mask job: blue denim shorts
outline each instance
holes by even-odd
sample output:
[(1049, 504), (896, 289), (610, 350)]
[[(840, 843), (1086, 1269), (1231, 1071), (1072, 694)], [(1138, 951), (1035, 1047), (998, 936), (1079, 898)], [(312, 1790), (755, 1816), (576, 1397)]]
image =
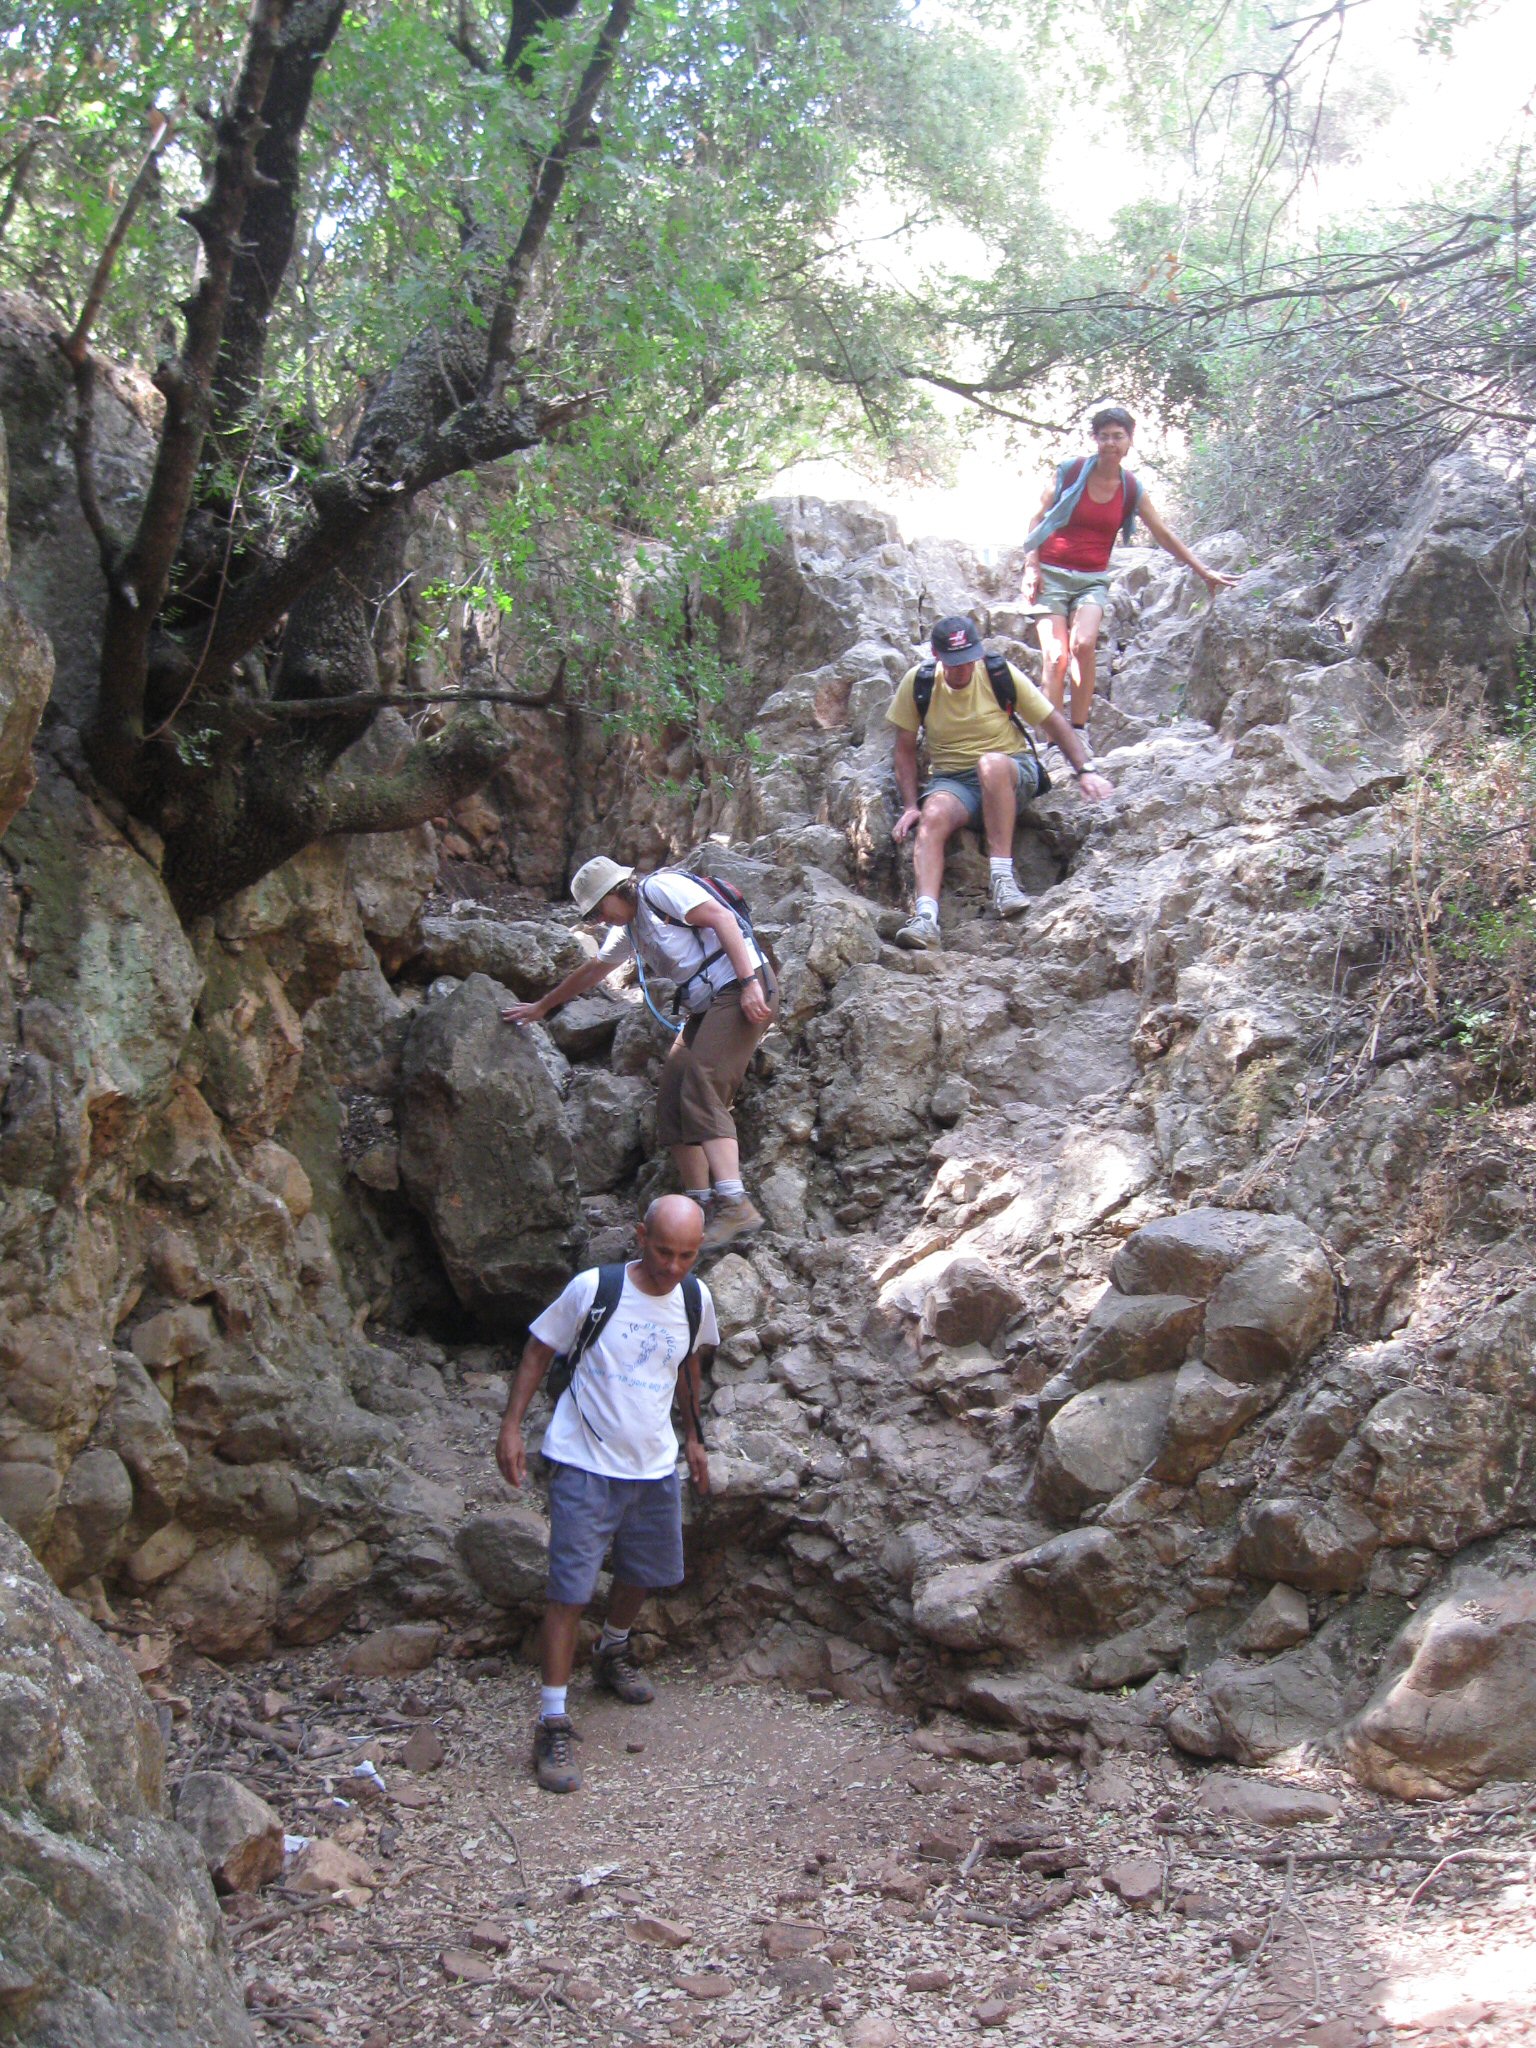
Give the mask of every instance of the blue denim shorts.
[(684, 1576), (679, 1472), (651, 1480), (615, 1479), (556, 1461), (547, 1461), (550, 1520), (548, 1599), (555, 1603), (585, 1606), (591, 1599), (610, 1543), (612, 1577), (620, 1583), (652, 1590), (677, 1586)]
[[(933, 793), (942, 791), (955, 797), (966, 807), (968, 827), (979, 827), (982, 816), (982, 798), (978, 770), (973, 769), (960, 773), (935, 774), (922, 791), (922, 801)], [(1037, 793), (1038, 777), (1034, 756), (1026, 754), (1013, 755), (1017, 790), (1021, 801), (1027, 801)]]

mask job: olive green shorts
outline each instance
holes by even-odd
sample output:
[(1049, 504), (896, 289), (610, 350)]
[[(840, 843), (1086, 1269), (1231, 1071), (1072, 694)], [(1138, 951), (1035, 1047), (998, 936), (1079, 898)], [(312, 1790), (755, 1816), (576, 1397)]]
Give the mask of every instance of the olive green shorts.
[(1110, 602), (1109, 571), (1079, 571), (1041, 563), (1040, 571), (1040, 590), (1038, 602), (1053, 616), (1062, 616), (1070, 621), (1081, 604), (1093, 604), (1107, 610)]

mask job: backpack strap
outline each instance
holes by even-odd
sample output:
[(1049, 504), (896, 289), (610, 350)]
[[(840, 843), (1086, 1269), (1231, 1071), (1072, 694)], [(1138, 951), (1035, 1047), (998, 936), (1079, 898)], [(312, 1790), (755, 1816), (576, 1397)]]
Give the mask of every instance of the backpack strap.
[(688, 1354), (695, 1350), (702, 1317), (702, 1293), (700, 1281), (695, 1273), (690, 1272), (683, 1279), (681, 1284), (688, 1329)]
[[(701, 957), (698, 965), (677, 987), (674, 1008), (681, 1007), (685, 991), (719, 959), (726, 956), (724, 945), (718, 942), (712, 952), (698, 929), (688, 924), (687, 920), (663, 909), (646, 893), (645, 884), (640, 882), (637, 892), (652, 915), (659, 920), (687, 931), (695, 938), (700, 947)], [(701, 878), (688, 877), (706, 887)], [(706, 890), (713, 897), (715, 891)]]
[(931, 705), (937, 669), (937, 661), (929, 660), (919, 665), (915, 674), (913, 690), (915, 706), (920, 720), (920, 727), (925, 724)]
[(600, 1336), (615, 1312), (622, 1294), (626, 1271), (624, 1261), (599, 1266), (597, 1288), (576, 1339), (567, 1355), (573, 1372), (583, 1355)]
[(1142, 488), (1138, 478), (1129, 472), (1122, 470), (1122, 480), (1124, 492), (1124, 514), (1119, 535), (1122, 543), (1129, 544), (1137, 516), (1142, 495)]

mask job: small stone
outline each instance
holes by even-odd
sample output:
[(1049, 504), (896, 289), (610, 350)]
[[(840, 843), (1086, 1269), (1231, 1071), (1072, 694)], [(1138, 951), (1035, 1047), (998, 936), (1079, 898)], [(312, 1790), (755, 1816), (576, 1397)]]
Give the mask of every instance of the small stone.
[(594, 1980), (578, 1977), (571, 1977), (562, 1985), (561, 1994), (570, 2003), (579, 2007), (589, 2007), (597, 2003), (602, 1996), (602, 1987)]
[(823, 1938), (823, 1929), (799, 1922), (778, 1922), (764, 1929), (761, 1938), (762, 1949), (769, 1959), (776, 1961), (808, 1953), (820, 1945)]
[(1059, 1790), (1059, 1779), (1055, 1771), (1041, 1759), (1021, 1764), (1018, 1774), (1018, 1782), (1022, 1793), (1042, 1799), (1052, 1796)]
[(952, 1863), (961, 1863), (969, 1853), (975, 1837), (966, 1830), (951, 1827), (937, 1829), (922, 1836), (917, 1845), (917, 1855), (924, 1860)]
[(897, 2024), (883, 2014), (864, 2014), (852, 2023), (845, 2037), (849, 2048), (900, 2048), (902, 2036)]
[(192, 1835), (207, 1864), (216, 1891), (225, 1894), (253, 1891), (281, 1875), (283, 1863), (283, 1827), (278, 1814), (263, 1800), (228, 1773), (211, 1771), (189, 1773), (178, 1794), (176, 1813), (178, 1823)]
[(1130, 1907), (1140, 1909), (1149, 1907), (1160, 1898), (1163, 1884), (1163, 1867), (1160, 1861), (1150, 1858), (1125, 1857), (1116, 1859), (1106, 1866), (1102, 1874), (1104, 1884)]
[(697, 2001), (707, 2001), (730, 1996), (735, 1988), (733, 1981), (723, 1973), (715, 1971), (707, 1971), (680, 1976), (676, 1981), (677, 1985), (688, 1997)]
[(935, 1766), (921, 1766), (907, 1774), (907, 1784), (914, 1793), (925, 1796), (943, 1791), (948, 1781), (944, 1773)]
[(436, 1803), (437, 1794), (429, 1787), (406, 1784), (396, 1784), (389, 1789), (389, 1798), (395, 1805), (410, 1809), (423, 1809)]
[(644, 1943), (677, 1949), (687, 1945), (694, 1940), (694, 1930), (685, 1924), (674, 1922), (641, 1912), (628, 1922), (628, 1932), (633, 1939)]
[(941, 1967), (924, 1967), (908, 1971), (903, 1982), (907, 1990), (917, 1992), (942, 1992), (951, 1988), (954, 1981), (952, 1973)]
[(445, 1759), (445, 1748), (435, 1729), (424, 1723), (415, 1729), (407, 1740), (401, 1752), (401, 1760), (407, 1769), (416, 1774), (422, 1774), (439, 1768)]
[(503, 1954), (507, 1953), (511, 1946), (511, 1935), (503, 1928), (492, 1921), (481, 1921), (472, 1928), (468, 1942), (473, 1949)]
[(1231, 1929), (1226, 1936), (1227, 1945), (1235, 1959), (1242, 1959), (1254, 1953), (1261, 1944), (1263, 1937), (1261, 1930), (1251, 1928)]
[(1004, 2026), (1017, 2008), (1015, 2002), (1004, 1998), (987, 1998), (972, 2008), (973, 2016), (981, 2027), (990, 2028)]
[(1276, 1584), (1251, 1612), (1232, 1637), (1233, 1646), (1241, 1651), (1272, 1652), (1294, 1646), (1306, 1640), (1310, 1633), (1309, 1605), (1305, 1594), (1290, 1585)]
[(878, 1874), (878, 1883), (882, 1897), (912, 1905), (921, 1904), (926, 1897), (928, 1889), (928, 1879), (919, 1872), (909, 1870), (893, 1862), (885, 1865)]
[(1332, 1818), (1341, 1811), (1341, 1801), (1332, 1795), (1223, 1773), (1208, 1779), (1201, 1789), (1200, 1804), (1212, 1816), (1269, 1826), (1284, 1826), (1321, 1822)]
[(301, 1894), (313, 1896), (345, 1890), (370, 1890), (377, 1886), (378, 1880), (371, 1867), (362, 1857), (330, 1838), (323, 1837), (310, 1843), (296, 1859), (290, 1879), (291, 1888)]
[(496, 1981), (496, 1974), (492, 1966), (480, 1955), (464, 1950), (446, 1950), (440, 1956), (440, 1964), (446, 1976), (455, 1981), (474, 1983), (491, 1983)]
[(435, 1624), (406, 1623), (379, 1629), (349, 1647), (341, 1658), (342, 1669), (357, 1677), (400, 1677), (423, 1670), (437, 1658), (444, 1640), (444, 1631)]
[(1107, 1766), (1095, 1772), (1088, 1780), (1084, 1789), (1084, 1796), (1090, 1805), (1108, 1810), (1121, 1810), (1136, 1804), (1136, 1790), (1130, 1778), (1123, 1772)]
[(856, 1944), (845, 1937), (839, 1937), (828, 1943), (825, 1953), (831, 1962), (840, 1966), (855, 1960), (859, 1952)]
[(629, 1740), (625, 1746), (627, 1754), (634, 1755), (639, 1755), (643, 1753), (646, 1746), (643, 1741)]

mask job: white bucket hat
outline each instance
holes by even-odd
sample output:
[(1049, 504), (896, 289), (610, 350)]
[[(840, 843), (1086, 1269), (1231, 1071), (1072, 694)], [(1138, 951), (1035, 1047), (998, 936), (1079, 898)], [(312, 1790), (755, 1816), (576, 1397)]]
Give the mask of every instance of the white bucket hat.
[(635, 873), (634, 866), (624, 866), (605, 856), (596, 856), (584, 864), (571, 880), (571, 895), (583, 917), (589, 917), (606, 896)]

